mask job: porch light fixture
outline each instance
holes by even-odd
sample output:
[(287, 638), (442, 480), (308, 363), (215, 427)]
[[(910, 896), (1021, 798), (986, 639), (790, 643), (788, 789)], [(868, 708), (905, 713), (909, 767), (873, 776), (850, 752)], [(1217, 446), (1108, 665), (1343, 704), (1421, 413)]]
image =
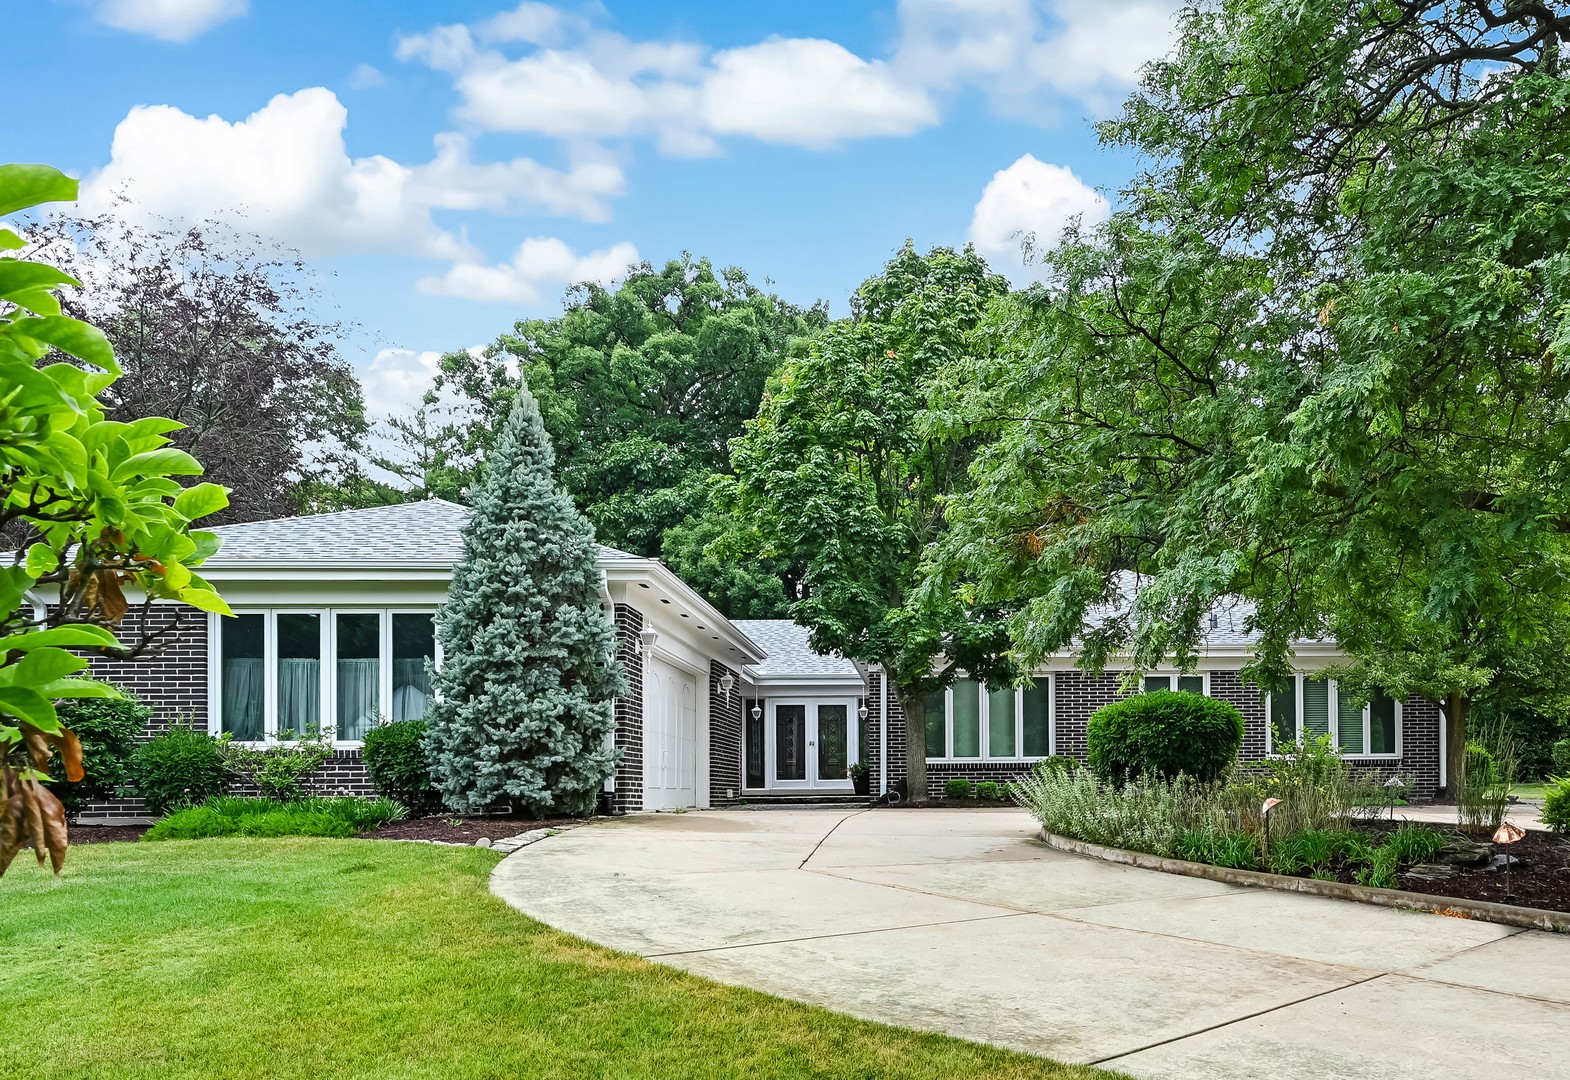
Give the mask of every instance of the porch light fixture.
[(735, 679), (733, 675), (727, 673), (720, 678), (718, 685), (724, 694), (728, 705), (731, 693), (735, 685)]
[(651, 655), (658, 639), (658, 633), (652, 629), (645, 629), (640, 632), (637, 650), (640, 655)]

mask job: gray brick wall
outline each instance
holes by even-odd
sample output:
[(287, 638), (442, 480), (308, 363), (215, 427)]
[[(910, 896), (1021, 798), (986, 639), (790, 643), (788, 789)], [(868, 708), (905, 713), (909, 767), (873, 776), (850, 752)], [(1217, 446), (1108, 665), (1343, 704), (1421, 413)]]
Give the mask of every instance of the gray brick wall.
[[(1439, 707), (1426, 699), (1414, 697), (1403, 701), (1402, 758), (1378, 761), (1349, 758), (1353, 768), (1371, 770), (1386, 776), (1400, 773), (1413, 781), (1413, 797), (1430, 799), (1439, 785)], [(1075, 670), (1053, 673), (1055, 752), (1084, 761), (1087, 755), (1086, 736), (1089, 716), (1098, 708), (1124, 695), (1119, 688), (1121, 673), (1108, 672), (1097, 676)], [(1243, 682), (1236, 671), (1210, 671), (1210, 695), (1233, 704), (1244, 714), (1245, 732), (1240, 761), (1258, 761), (1266, 753), (1266, 721), (1264, 703), (1258, 689)], [(1005, 781), (1027, 772), (1030, 765), (968, 761), (928, 761), (928, 796), (941, 795), (944, 783), (951, 778)], [(905, 777), (905, 717), (892, 694), (889, 700), (889, 787)], [(869, 678), (868, 706), (871, 713), (871, 754), (873, 790), (877, 792), (878, 762), (878, 726), (882, 721), (881, 673), (873, 672)]]
[[(739, 797), (742, 786), (742, 710), (741, 681), (739, 672), (717, 661), (711, 661), (709, 687), (709, 736), (710, 740), (709, 793), (711, 806), (720, 806)], [(736, 681), (727, 699), (719, 684), (721, 679), (728, 674)]]
[(643, 662), (637, 647), (643, 623), (642, 615), (628, 604), (616, 604), (614, 612), (618, 643), (618, 656), (624, 668), (627, 692), (615, 702), (615, 745), (622, 751), (615, 779), (614, 809), (619, 813), (641, 810), (643, 806), (644, 767), (643, 750)]

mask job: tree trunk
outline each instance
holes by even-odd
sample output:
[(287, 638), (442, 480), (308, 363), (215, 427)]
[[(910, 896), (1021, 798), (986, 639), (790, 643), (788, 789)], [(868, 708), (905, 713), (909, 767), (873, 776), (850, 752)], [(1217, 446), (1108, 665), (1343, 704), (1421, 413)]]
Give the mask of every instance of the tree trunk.
[(907, 799), (913, 803), (921, 804), (928, 802), (925, 739), (925, 695), (918, 690), (902, 687), (897, 689), (896, 694), (906, 719), (907, 732), (906, 765)]
[(1443, 749), (1446, 763), (1446, 783), (1443, 789), (1447, 796), (1454, 798), (1459, 793), (1461, 780), (1464, 774), (1467, 737), (1467, 722), (1470, 700), (1461, 694), (1453, 693), (1446, 700), (1445, 707), (1447, 722), (1446, 745)]

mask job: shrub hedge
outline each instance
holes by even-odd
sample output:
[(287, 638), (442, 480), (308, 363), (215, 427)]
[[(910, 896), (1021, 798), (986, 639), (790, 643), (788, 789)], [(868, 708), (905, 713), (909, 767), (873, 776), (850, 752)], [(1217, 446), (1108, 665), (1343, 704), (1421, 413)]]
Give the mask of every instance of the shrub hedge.
[(133, 789), (145, 799), (150, 814), (159, 815), (226, 793), (230, 780), (220, 742), (207, 734), (183, 727), (175, 727), (138, 746), (131, 755), (127, 771)]
[(82, 746), (85, 779), (75, 783), (65, 780), (64, 768), (57, 755), (51, 761), (49, 786), (73, 818), (91, 803), (114, 798), (125, 781), (129, 761), (136, 747), (136, 737), (142, 733), (151, 715), (151, 709), (133, 696), (127, 695), (121, 698), (80, 698), (63, 700), (57, 708), (60, 721), (78, 737)]
[(374, 788), (379, 795), (396, 800), (413, 813), (424, 813), (439, 809), (440, 799), (432, 787), (428, 759), (424, 745), (427, 724), (420, 718), (376, 725), (366, 733), (362, 752), (364, 763)]
[(1244, 734), (1244, 720), (1238, 709), (1228, 703), (1196, 693), (1163, 690), (1138, 694), (1103, 706), (1092, 714), (1088, 723), (1087, 742), (1089, 764), (1097, 775), (1110, 782), (1121, 784), (1143, 775), (1172, 780), (1180, 775), (1206, 782), (1216, 779), (1235, 761)]

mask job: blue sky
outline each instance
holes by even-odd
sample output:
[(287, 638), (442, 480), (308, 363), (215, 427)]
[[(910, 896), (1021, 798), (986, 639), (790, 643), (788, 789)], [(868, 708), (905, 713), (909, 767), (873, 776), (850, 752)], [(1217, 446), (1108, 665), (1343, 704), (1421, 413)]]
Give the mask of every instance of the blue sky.
[(46, 161), (84, 178), (84, 208), (108, 208), (123, 193), (122, 213), (176, 221), (218, 218), (300, 250), (321, 272), (322, 313), (360, 327), (344, 344), (377, 410), (395, 410), (421, 392), (437, 352), (488, 342), (520, 316), (558, 312), (565, 284), (579, 278), (611, 279), (633, 258), (660, 262), (684, 249), (738, 267), (800, 304), (822, 298), (843, 314), (848, 294), (908, 236), (923, 246), (974, 241), (998, 267), (1023, 281), (1018, 236), (1053, 234), (1071, 214), (1100, 217), (1131, 163), (1097, 147), (1091, 122), (1115, 109), (1142, 62), (1166, 49), (1174, 5), (1164, 0), (950, 0), (539, 3), (252, 0), (52, 0), (8, 9), (11, 78), (56, 91), (10, 113), (0, 135), (0, 160)]

